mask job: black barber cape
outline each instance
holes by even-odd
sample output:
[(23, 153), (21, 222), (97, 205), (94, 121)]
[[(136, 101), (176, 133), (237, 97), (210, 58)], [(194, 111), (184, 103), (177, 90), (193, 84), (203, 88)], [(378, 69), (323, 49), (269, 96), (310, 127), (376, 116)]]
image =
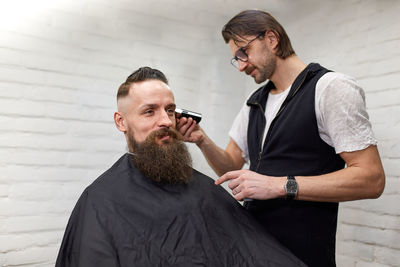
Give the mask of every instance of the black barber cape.
[(154, 267), (169, 266), (190, 267), (194, 266), (215, 267), (258, 267), (280, 266), (285, 267), (305, 265), (267, 233), (222, 187), (215, 185), (212, 179), (194, 170), (192, 180), (188, 184), (174, 185), (159, 184), (143, 176), (133, 164), (129, 154), (125, 154), (115, 164), (84, 191), (77, 203), (69, 220), (55, 267), (67, 266), (84, 267)]

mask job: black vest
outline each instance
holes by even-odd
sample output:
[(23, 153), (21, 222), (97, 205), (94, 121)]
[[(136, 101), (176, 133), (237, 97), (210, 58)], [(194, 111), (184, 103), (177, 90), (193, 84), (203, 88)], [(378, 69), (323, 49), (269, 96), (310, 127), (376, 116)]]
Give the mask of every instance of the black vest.
[[(264, 112), (269, 92), (275, 86), (271, 81), (256, 91), (247, 102), (250, 108), (248, 131), (248, 145), (250, 161), (250, 169), (259, 173), (271, 176), (308, 176), (326, 174), (344, 168), (344, 161), (336, 154), (334, 149), (323, 141), (319, 135), (315, 111), (315, 90), (316, 84), (320, 77), (329, 71), (319, 65), (312, 63), (301, 72), (294, 82), (287, 97), (283, 103), (277, 115), (270, 125), (263, 148), (261, 148), (263, 134), (266, 124), (266, 120)], [(316, 202), (279, 199), (246, 201), (245, 206), (274, 236), (309, 266), (335, 266), (335, 242), (337, 219), (338, 203)]]

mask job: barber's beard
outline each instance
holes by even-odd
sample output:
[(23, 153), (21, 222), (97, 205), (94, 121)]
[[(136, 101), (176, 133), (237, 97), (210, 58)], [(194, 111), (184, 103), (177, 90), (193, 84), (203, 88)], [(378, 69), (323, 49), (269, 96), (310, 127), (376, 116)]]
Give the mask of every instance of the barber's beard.
[[(188, 183), (192, 176), (192, 160), (187, 148), (183, 141), (181, 141), (182, 137), (175, 129), (168, 129), (164, 128), (153, 132), (146, 138), (144, 142), (139, 143), (135, 141), (132, 133), (128, 133), (129, 146), (132, 150), (133, 154), (132, 159), (135, 166), (143, 173), (145, 177), (149, 178), (157, 182), (172, 184), (184, 183)], [(156, 142), (157, 139), (166, 135), (167, 132), (169, 135), (169, 139), (162, 141), (161, 145)]]
[(254, 77), (255, 83), (259, 84), (271, 78), (271, 77), (274, 73), (276, 68), (277, 62), (276, 56), (270, 51), (268, 47), (265, 46), (265, 50), (266, 52), (263, 56), (263, 62), (262, 66), (257, 68), (259, 72), (259, 75)]

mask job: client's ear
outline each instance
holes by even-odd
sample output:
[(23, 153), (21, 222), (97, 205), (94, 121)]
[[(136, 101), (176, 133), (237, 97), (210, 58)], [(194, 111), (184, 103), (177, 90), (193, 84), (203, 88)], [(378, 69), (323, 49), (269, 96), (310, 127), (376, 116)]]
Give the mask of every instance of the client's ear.
[(114, 121), (117, 128), (122, 132), (126, 133), (127, 131), (126, 123), (123, 115), (119, 112), (115, 112), (114, 115)]

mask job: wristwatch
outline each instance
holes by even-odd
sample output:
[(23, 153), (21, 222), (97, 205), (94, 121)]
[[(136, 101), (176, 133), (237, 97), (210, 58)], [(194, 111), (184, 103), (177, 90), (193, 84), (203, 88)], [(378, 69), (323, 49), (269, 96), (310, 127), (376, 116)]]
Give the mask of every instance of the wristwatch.
[(295, 198), (298, 192), (298, 185), (296, 180), (294, 176), (290, 175), (288, 177), (287, 175), (287, 180), (285, 185), (284, 187), (286, 194), (286, 199), (287, 199), (291, 200)]

